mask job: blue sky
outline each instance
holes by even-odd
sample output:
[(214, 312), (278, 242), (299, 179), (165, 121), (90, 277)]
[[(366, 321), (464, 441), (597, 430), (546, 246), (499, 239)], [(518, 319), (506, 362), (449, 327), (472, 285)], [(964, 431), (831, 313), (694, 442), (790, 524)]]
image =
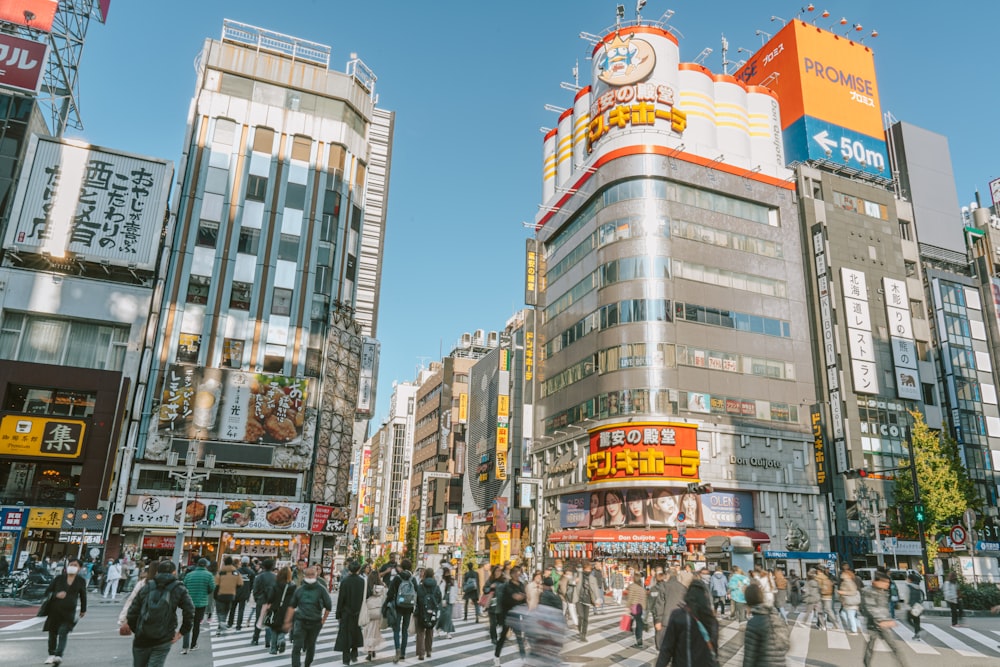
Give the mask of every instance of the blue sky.
[[(578, 36), (581, 31), (599, 34), (614, 23), (615, 0), (456, 1), (368, 0), (178, 0), (163, 2), (115, 0), (107, 25), (92, 24), (81, 67), (81, 110), (85, 131), (69, 133), (99, 145), (179, 161), (195, 78), (194, 61), (206, 37), (218, 38), (225, 17), (332, 46), (331, 68), (342, 71), (353, 51), (378, 75), (379, 106), (397, 112), (379, 325), (382, 346), (377, 419), (385, 418), (392, 382), (413, 379), (420, 363), (447, 353), (465, 330), (499, 330), (523, 300), (522, 275), (525, 223), (534, 220), (541, 194), (541, 127), (554, 127), (557, 117), (543, 105), (570, 106), (573, 95), (558, 84), (570, 80), (576, 59), (587, 72), (589, 46)], [(997, 150), (996, 113), (1000, 91), (991, 72), (997, 67), (993, 36), (1000, 21), (1000, 3), (987, 0), (962, 1), (961, 12), (924, 0), (905, 3), (858, 1), (815, 2), (816, 10), (802, 17), (844, 35), (839, 18), (864, 25), (863, 36), (877, 28), (880, 36), (864, 40), (874, 50), (883, 112), (948, 137), (961, 204), (971, 202), (976, 188), (989, 200), (987, 182), (1000, 174), (993, 157)], [(649, 0), (642, 15), (652, 20), (673, 8), (672, 26), (681, 32), (681, 60), (692, 60), (707, 46), (714, 50), (704, 64), (721, 72), (720, 35), (729, 39), (731, 61), (741, 57), (736, 48), (758, 49), (762, 41), (755, 31), (777, 32), (781, 25), (771, 15), (790, 20), (802, 11), (799, 2), (727, 0)], [(634, 0), (625, 0), (627, 18), (634, 17)], [(823, 8), (832, 12), (829, 20), (818, 17)]]

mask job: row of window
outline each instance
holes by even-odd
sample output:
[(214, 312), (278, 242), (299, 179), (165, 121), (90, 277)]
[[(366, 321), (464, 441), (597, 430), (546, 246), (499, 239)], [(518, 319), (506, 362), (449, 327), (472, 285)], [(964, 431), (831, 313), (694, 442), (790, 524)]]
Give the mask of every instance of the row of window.
[(781, 423), (799, 423), (798, 405), (788, 403), (660, 388), (648, 388), (619, 390), (600, 394), (569, 409), (560, 412), (546, 419), (544, 425), (545, 434), (552, 435), (557, 429), (588, 419), (602, 419), (619, 416), (639, 416), (662, 417), (686, 413), (727, 415), (731, 417)]
[(733, 271), (716, 267), (676, 260), (674, 264), (675, 277), (677, 278), (770, 296), (783, 297), (787, 295), (786, 282), (761, 276)]
[(795, 380), (794, 364), (791, 362), (694, 347), (679, 345), (676, 353), (678, 365), (700, 367), (734, 373), (765, 377), (774, 379)]
[(119, 371), (123, 369), (129, 335), (129, 327), (49, 317), (35, 314), (4, 311), (0, 327), (0, 359), (95, 369)]
[(707, 307), (689, 303), (674, 303), (674, 318), (679, 321), (684, 320), (771, 336), (791, 338), (790, 323), (786, 321), (754, 315)]
[(638, 178), (613, 184), (596, 195), (576, 216), (570, 223), (546, 244), (545, 251), (546, 257), (550, 257), (577, 232), (593, 219), (597, 212), (617, 202), (638, 199), (671, 201), (757, 223), (772, 226), (779, 226), (778, 210), (752, 202), (682, 184), (660, 179)]
[[(189, 279), (186, 298), (187, 303), (206, 305), (208, 301), (212, 278), (205, 276), (192, 275)], [(250, 311), (253, 283), (233, 281), (231, 288), (229, 307), (234, 310)], [(293, 290), (276, 287), (272, 289), (271, 314), (287, 316), (291, 313)]]

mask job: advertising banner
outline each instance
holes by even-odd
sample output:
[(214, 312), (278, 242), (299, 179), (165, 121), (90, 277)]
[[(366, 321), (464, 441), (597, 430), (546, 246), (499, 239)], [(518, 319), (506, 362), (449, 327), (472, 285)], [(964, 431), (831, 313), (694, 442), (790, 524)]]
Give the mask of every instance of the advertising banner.
[(359, 417), (373, 417), (375, 402), (375, 389), (380, 349), (380, 342), (373, 338), (363, 337), (361, 363), (359, 373), (359, 396), (356, 410)]
[(634, 422), (623, 424), (611, 424), (590, 431), (590, 451), (586, 466), (589, 482), (595, 482), (652, 479), (697, 481), (700, 461), (696, 438), (697, 428), (696, 424), (665, 422)]
[[(308, 504), (283, 501), (239, 500), (200, 497), (187, 500), (185, 524), (199, 523), (199, 528), (247, 531), (306, 532), (310, 527), (310, 513)], [(177, 527), (182, 519), (183, 499), (179, 497), (146, 495), (138, 498), (137, 504), (126, 506), (122, 525), (134, 527)]]
[(64, 508), (31, 508), (28, 513), (27, 523), (26, 527), (30, 529), (36, 529), (57, 530), (61, 528), (64, 512)]
[(42, 83), (48, 57), (48, 45), (14, 36), (9, 34), (0, 33), (0, 86), (11, 88), (31, 93), (37, 93)]
[(559, 501), (560, 507), (560, 528), (586, 528), (590, 527), (590, 505), (591, 493), (576, 493), (574, 494), (566, 494), (560, 497)]
[(180, 365), (172, 365), (167, 368), (162, 386), (159, 413), (159, 430), (183, 438), (265, 444), (290, 445), (301, 441), (305, 416), (309, 379)]
[(79, 459), (83, 453), (83, 446), (86, 433), (86, 421), (17, 415), (4, 415), (0, 420), (0, 455), (17, 456), (36, 458)]
[(55, 259), (76, 259), (146, 270), (154, 269), (173, 171), (171, 163), (77, 143), (33, 136), (27, 151), (25, 164), (18, 186), (13, 210), (17, 212), (8, 228), (5, 247), (28, 253), (45, 254)]
[(753, 497), (751, 492), (715, 492), (701, 495), (686, 492), (685, 486), (597, 490), (582, 494), (567, 494), (560, 497), (560, 520), (562, 528), (585, 528), (665, 526), (753, 528)]
[[(0, 21), (16, 24), (45, 32), (51, 32), (56, 12), (59, 4), (59, 0), (0, 0)], [(106, 12), (111, 0), (101, 0), (102, 10)]]
[(312, 533), (331, 534), (341, 534), (347, 531), (349, 516), (346, 508), (326, 505), (315, 505), (313, 513), (311, 529)]

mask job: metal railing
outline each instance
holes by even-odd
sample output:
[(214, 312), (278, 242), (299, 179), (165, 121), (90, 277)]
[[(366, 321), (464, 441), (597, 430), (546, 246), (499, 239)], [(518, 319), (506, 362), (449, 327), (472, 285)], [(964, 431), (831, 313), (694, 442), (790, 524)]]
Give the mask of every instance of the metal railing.
[(254, 47), (260, 50), (269, 51), (286, 55), (293, 59), (320, 65), (328, 68), (332, 49), (328, 46), (224, 18), (221, 40)]

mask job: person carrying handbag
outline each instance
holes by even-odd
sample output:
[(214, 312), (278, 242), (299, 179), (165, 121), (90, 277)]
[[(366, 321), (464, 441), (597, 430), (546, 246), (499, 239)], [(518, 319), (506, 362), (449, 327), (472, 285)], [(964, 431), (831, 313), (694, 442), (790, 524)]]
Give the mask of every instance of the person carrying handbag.
[(912, 572), (907, 575), (908, 597), (910, 607), (907, 614), (907, 619), (914, 632), (913, 639), (918, 640), (921, 631), (920, 618), (924, 610), (923, 604), (925, 600), (925, 595), (920, 585), (920, 579), (917, 574)]
[[(63, 573), (57, 576), (50, 582), (46, 590), (46, 598), (39, 610), (38, 615), (47, 617), (42, 630), (48, 632), (48, 648), (49, 656), (45, 664), (60, 665), (66, 647), (68, 634), (86, 613), (87, 609), (86, 581), (79, 575), (80, 563), (78, 559), (70, 558)], [(79, 617), (76, 616), (78, 602), (80, 610)]]
[(684, 603), (671, 613), (659, 651), (655, 667), (718, 667), (717, 647), (718, 643), (718, 624), (711, 605), (707, 586), (701, 580), (694, 580), (689, 585), (684, 597)]

